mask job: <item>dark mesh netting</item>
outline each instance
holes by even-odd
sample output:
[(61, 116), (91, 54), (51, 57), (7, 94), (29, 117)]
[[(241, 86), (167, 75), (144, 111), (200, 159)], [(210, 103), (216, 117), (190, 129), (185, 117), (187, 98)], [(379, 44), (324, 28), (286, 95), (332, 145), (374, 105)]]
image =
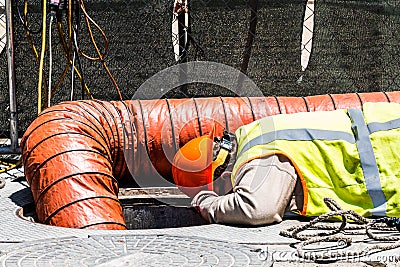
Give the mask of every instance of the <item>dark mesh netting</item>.
[[(381, 1), (317, 0), (315, 4), (313, 45), (308, 66), (303, 72), (300, 61), (301, 39), (306, 1), (261, 0), (254, 6), (257, 1), (234, 0), (230, 1), (196, 1), (189, 2), (190, 26), (190, 38), (184, 61), (202, 60), (215, 61), (246, 71), (265, 95), (307, 96), (315, 94), (398, 90), (399, 78), (399, 66), (397, 60), (400, 53), (400, 1)], [(171, 28), (173, 1), (114, 0), (110, 1), (94, 0), (85, 2), (88, 13), (105, 32), (109, 42), (109, 53), (106, 62), (120, 88), (124, 99), (130, 99), (141, 84), (154, 74), (176, 63), (172, 41)], [(22, 25), (18, 18), (17, 7), (22, 11), (23, 1), (13, 1), (15, 35), (17, 98), (19, 114), (19, 129), (20, 135), (37, 115), (37, 97), (38, 65), (31, 50)], [(94, 97), (103, 100), (118, 100), (118, 94), (99, 61), (90, 61), (81, 57), (83, 77)], [(226, 89), (204, 84), (191, 84), (184, 88), (179, 88), (168, 93), (165, 97), (228, 96), (233, 94)], [(0, 127), (3, 132), (8, 131), (8, 102), (6, 56), (4, 51), (1, 56), (0, 81), (1, 90), (0, 99)], [(56, 24), (52, 24), (53, 70), (52, 80), (54, 86), (64, 70), (67, 62), (60, 44)], [(63, 82), (52, 100), (52, 104), (71, 99), (71, 71), (69, 70)], [(78, 41), (80, 49), (90, 55), (96, 55), (82, 17)], [(41, 18), (41, 1), (29, 2), (29, 21), (33, 30), (39, 30)], [(249, 26), (255, 14), (257, 22), (247, 69), (243, 62), (249, 47)], [(74, 84), (74, 99), (82, 99), (81, 84), (76, 77)], [(94, 34), (101, 50), (105, 46), (98, 31), (94, 30)], [(40, 34), (32, 34), (35, 45), (40, 50)], [(45, 71), (49, 71), (47, 53)], [(66, 19), (64, 15), (63, 20), (65, 33)]]

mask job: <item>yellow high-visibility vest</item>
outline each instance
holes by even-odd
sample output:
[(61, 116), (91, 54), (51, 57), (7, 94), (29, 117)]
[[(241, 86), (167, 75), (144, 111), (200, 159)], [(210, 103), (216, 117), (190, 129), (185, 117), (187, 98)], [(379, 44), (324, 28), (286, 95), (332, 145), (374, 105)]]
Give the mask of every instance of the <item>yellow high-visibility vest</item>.
[(364, 103), (362, 110), (354, 109), (276, 115), (264, 118), (241, 127), (235, 132), (238, 143), (237, 159), (232, 174), (232, 183), (235, 183), (235, 177), (238, 170), (248, 161), (274, 154), (282, 154), (289, 158), (296, 170), (302, 184), (304, 195), (304, 205), (299, 213), (308, 216), (318, 216), (330, 211), (323, 201), (324, 197), (329, 197), (337, 201), (342, 208), (354, 210), (364, 216), (400, 216), (400, 104), (394, 103)]

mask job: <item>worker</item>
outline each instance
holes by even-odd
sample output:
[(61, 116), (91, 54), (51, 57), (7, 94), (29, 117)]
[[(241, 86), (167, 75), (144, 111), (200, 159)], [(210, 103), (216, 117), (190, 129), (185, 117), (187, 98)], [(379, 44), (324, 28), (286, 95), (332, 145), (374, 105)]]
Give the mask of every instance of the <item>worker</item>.
[(238, 128), (234, 135), (226, 133), (220, 138), (215, 138), (212, 133), (191, 140), (176, 153), (172, 165), (173, 180), (183, 192), (193, 198), (192, 204), (209, 223), (252, 225), (262, 225), (280, 222), (287, 211), (305, 216), (318, 216), (330, 211), (323, 200), (326, 196), (334, 199), (342, 208), (354, 210), (364, 216), (387, 216), (400, 217), (400, 152), (400, 103), (365, 103), (361, 109), (350, 109), (284, 114), (266, 117)]

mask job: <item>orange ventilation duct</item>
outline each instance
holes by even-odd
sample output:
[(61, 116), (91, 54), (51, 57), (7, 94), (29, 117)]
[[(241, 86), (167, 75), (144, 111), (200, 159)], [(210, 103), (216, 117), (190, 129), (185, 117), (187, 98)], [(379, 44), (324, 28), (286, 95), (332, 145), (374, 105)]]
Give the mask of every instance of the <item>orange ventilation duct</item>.
[(209, 132), (216, 123), (216, 135), (220, 135), (225, 128), (232, 132), (242, 125), (263, 117), (281, 113), (292, 113), (305, 111), (328, 110), (359, 107), (365, 102), (400, 102), (400, 92), (372, 93), (323, 95), (304, 97), (225, 97), (186, 99), (138, 100), (115, 102), (89, 101), (66, 102), (49, 108), (42, 112), (26, 131), (21, 142), (21, 148), (26, 177), (32, 191), (39, 221), (46, 224), (67, 227), (93, 229), (126, 229), (121, 205), (117, 198), (119, 186), (134, 186), (153, 185), (151, 177), (163, 176), (166, 181), (172, 181), (171, 172), (171, 160), (177, 149), (193, 138)]

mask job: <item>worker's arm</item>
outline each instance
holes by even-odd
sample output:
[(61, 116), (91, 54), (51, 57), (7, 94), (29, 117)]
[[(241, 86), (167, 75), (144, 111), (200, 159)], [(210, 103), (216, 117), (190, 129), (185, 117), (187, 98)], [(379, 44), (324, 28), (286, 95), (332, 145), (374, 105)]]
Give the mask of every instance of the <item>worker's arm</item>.
[(294, 168), (286, 158), (274, 155), (267, 158), (253, 160), (242, 167), (237, 174), (233, 192), (223, 196), (219, 196), (213, 192), (209, 191), (203, 191), (196, 195), (193, 200), (192, 205), (197, 207), (203, 218), (211, 222), (233, 224), (256, 225), (268, 224), (281, 221), (286, 208), (292, 198), (292, 194), (296, 184), (297, 175)]

